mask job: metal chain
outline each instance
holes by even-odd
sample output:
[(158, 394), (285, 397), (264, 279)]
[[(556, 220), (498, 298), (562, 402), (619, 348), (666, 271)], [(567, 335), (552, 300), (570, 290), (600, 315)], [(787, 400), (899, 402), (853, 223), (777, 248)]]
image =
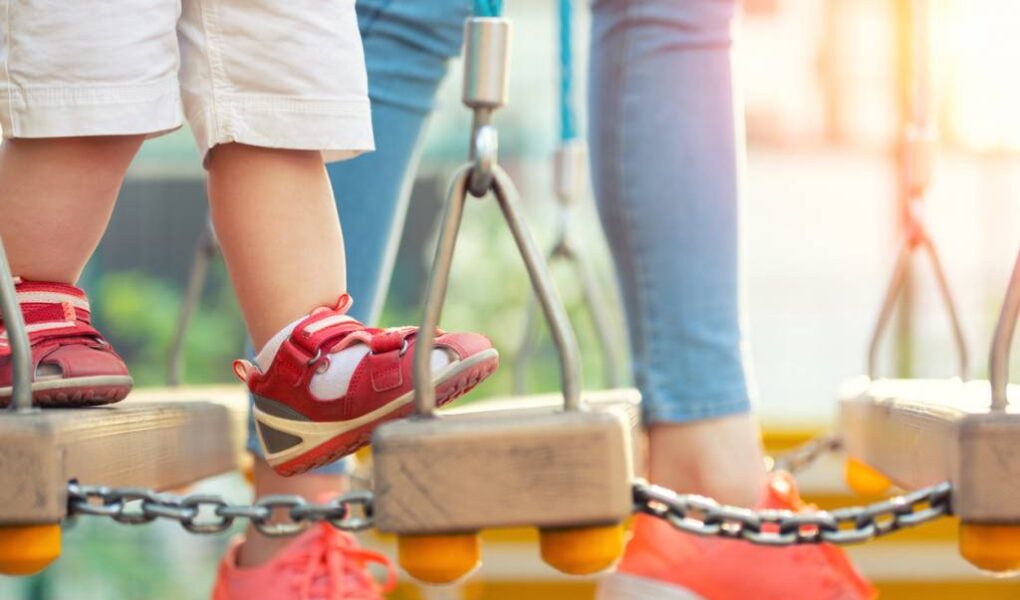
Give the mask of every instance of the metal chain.
[[(951, 514), (951, 483), (945, 482), (869, 505), (842, 508), (830, 511), (802, 512), (774, 509), (755, 510), (723, 505), (710, 498), (692, 494), (682, 494), (639, 480), (633, 483), (634, 511), (660, 518), (679, 530), (693, 534), (745, 540), (759, 545), (782, 546), (819, 543), (848, 544), (859, 543)], [(304, 531), (314, 522), (326, 522), (343, 531), (362, 531), (373, 525), (373, 493), (366, 490), (345, 493), (324, 504), (313, 504), (296, 495), (273, 495), (264, 497), (249, 505), (230, 503), (218, 495), (200, 494), (181, 496), (162, 494), (143, 488), (112, 488), (84, 485), (72, 481), (68, 487), (68, 517), (86, 515), (107, 517), (121, 524), (139, 525), (162, 519), (177, 521), (187, 531), (199, 534), (212, 534), (227, 531), (238, 519), (246, 519), (262, 534), (273, 537), (294, 536)], [(836, 438), (819, 438), (783, 458), (786, 468), (796, 470), (839, 446)]]
[(343, 531), (358, 531), (370, 528), (373, 522), (371, 491), (356, 491), (343, 494), (324, 504), (313, 504), (296, 495), (271, 495), (259, 499), (251, 505), (231, 504), (219, 495), (197, 494), (182, 496), (163, 494), (145, 488), (109, 488), (101, 486), (81, 485), (73, 482), (68, 485), (68, 516), (87, 515), (108, 517), (119, 523), (135, 525), (149, 523), (157, 519), (175, 520), (188, 532), (200, 534), (215, 534), (228, 530), (236, 520), (247, 519), (261, 534), (273, 537), (293, 536), (305, 531), (312, 523), (326, 522)]
[(951, 484), (945, 482), (867, 506), (849, 507), (831, 511), (801, 512), (771, 509), (755, 510), (722, 505), (711, 499), (696, 495), (679, 495), (670, 490), (639, 481), (633, 486), (635, 511), (662, 519), (681, 531), (701, 535), (745, 540), (759, 545), (782, 546), (819, 543), (848, 544), (864, 542), (907, 527), (912, 527), (951, 514)]
[(813, 439), (775, 458), (773, 464), (773, 469), (788, 472), (795, 475), (813, 465), (817, 460), (826, 455), (842, 449), (842, 441), (837, 435), (824, 435)]

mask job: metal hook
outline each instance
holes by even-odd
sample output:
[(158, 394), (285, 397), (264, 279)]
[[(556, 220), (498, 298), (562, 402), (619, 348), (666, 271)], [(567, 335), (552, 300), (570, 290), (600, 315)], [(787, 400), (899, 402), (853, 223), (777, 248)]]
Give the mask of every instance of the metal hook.
[[(548, 268), (518, 211), (516, 190), (510, 178), (500, 166), (494, 164), (491, 190), (501, 209), (506, 223), (513, 236), (550, 329), (554, 343), (559, 353), (562, 389), (565, 410), (581, 410), (579, 352), (575, 335), (548, 272)], [(432, 416), (435, 409), (435, 390), (431, 384), (430, 353), (421, 349), (432, 349), (448, 285), (451, 266), (474, 164), (466, 164), (458, 170), (451, 183), (427, 291), (414, 359), (415, 409), (418, 416), (425, 417)]]
[(31, 348), (22, 313), (17, 298), (14, 281), (4, 249), (2, 239), (0, 239), (0, 313), (10, 346), (13, 364), (12, 393), (10, 409), (18, 413), (33, 412), (32, 384), (33, 380)]
[(1009, 403), (1007, 394), (1009, 374), (1009, 359), (1011, 346), (1020, 310), (1020, 255), (1018, 255), (1009, 283), (1007, 291), (996, 327), (991, 348), (989, 366), (991, 390), (991, 409), (997, 411), (1004, 411)]

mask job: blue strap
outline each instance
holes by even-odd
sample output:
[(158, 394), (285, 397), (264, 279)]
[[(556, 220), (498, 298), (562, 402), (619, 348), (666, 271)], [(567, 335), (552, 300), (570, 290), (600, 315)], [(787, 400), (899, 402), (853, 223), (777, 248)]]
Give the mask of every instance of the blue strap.
[(576, 126), (576, 110), (573, 97), (572, 23), (572, 0), (559, 0), (560, 51), (560, 129), (561, 141), (566, 142), (574, 139), (578, 136)]
[(474, 7), (473, 11), (475, 16), (482, 17), (497, 17), (502, 15), (502, 10), (503, 0), (474, 0)]

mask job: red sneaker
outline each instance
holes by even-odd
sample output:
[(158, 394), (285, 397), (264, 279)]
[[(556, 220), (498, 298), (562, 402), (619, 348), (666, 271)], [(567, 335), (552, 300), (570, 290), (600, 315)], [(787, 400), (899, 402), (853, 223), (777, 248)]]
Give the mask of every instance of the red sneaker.
[[(281, 475), (293, 475), (331, 462), (368, 444), (372, 431), (383, 422), (408, 416), (413, 410), (413, 385), (412, 366), (417, 328), (405, 327), (384, 330), (369, 328), (345, 314), (352, 302), (345, 294), (336, 307), (322, 307), (300, 322), (279, 349), (265, 374), (248, 361), (235, 361), (235, 373), (246, 383), (254, 398), (254, 418), (266, 460)], [(463, 395), (490, 375), (498, 366), (498, 353), (484, 336), (472, 333), (445, 333), (439, 331), (435, 341), (436, 348), (449, 352), (452, 361), (433, 375), (437, 404), (441, 406)], [(330, 355), (354, 344), (366, 344), (371, 350), (356, 366), (345, 394), (335, 398), (319, 398), (308, 389), (312, 378), (318, 371), (327, 369)]]
[[(17, 300), (24, 316), (31, 346), (34, 377), (32, 388), (34, 404), (46, 407), (105, 404), (122, 400), (130, 392), (133, 382), (122, 359), (91, 325), (89, 304), (85, 293), (77, 287), (58, 283), (16, 281)], [(7, 406), (12, 395), (13, 365), (9, 341), (0, 319), (0, 406)]]
[[(383, 600), (385, 594), (395, 587), (396, 575), (393, 567), (383, 555), (359, 548), (353, 537), (324, 523), (319, 523), (295, 539), (272, 560), (256, 567), (242, 568), (237, 566), (237, 555), (242, 539), (234, 542), (221, 562), (210, 600)], [(388, 577), (383, 585), (375, 581), (367, 568), (373, 563), (385, 566)]]
[[(743, 541), (701, 537), (681, 532), (657, 518), (642, 514), (635, 518), (633, 533), (617, 572), (606, 577), (599, 585), (597, 600), (744, 600), (870, 600), (877, 596), (876, 590), (858, 574), (841, 549), (825, 544), (784, 547), (766, 547)], [(765, 501), (758, 507), (800, 511), (808, 508), (799, 497), (791, 475), (777, 472), (768, 485)]]

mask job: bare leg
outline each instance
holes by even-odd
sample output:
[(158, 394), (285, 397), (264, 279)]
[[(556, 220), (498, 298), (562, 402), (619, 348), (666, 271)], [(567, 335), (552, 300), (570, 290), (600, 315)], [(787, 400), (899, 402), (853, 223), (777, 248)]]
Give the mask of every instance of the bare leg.
[[(322, 502), (324, 496), (329, 499), (345, 491), (350, 484), (345, 476), (308, 473), (293, 477), (283, 477), (275, 473), (265, 460), (256, 457), (254, 470), (255, 480), (255, 497), (261, 497), (272, 494), (294, 494), (302, 496), (311, 502)], [(269, 560), (293, 540), (289, 538), (274, 538), (263, 536), (249, 525), (244, 543), (238, 554), (239, 567), (248, 567), (257, 565)]]
[(695, 421), (683, 424), (654, 423), (649, 430), (649, 478), (652, 482), (672, 489), (709, 496), (721, 502), (741, 506), (753, 506), (761, 500), (766, 481), (759, 428), (750, 414), (743, 414), (713, 419)]
[(256, 348), (261, 348), (269, 338), (287, 325), (318, 306), (334, 304), (346, 289), (345, 258), (339, 220), (327, 174), (319, 152), (261, 148), (237, 144), (225, 144), (212, 149), (209, 165), (209, 191), (212, 218), (246, 323)]
[[(334, 303), (346, 289), (344, 249), (337, 211), (322, 159), (318, 152), (267, 149), (228, 143), (214, 148), (209, 165), (209, 188), (212, 217), (245, 319), (257, 349), (279, 330), (316, 307)], [(327, 494), (336, 495), (348, 486), (344, 476), (307, 474), (289, 478), (278, 475), (260, 457), (255, 464), (255, 490), (258, 497), (270, 494), (298, 494), (314, 502)], [(265, 537), (250, 529), (239, 555), (241, 566), (251, 566), (270, 560), (290, 540)]]
[(17, 139), (5, 141), (0, 149), (0, 229), (13, 274), (26, 279), (74, 284), (97, 246), (109, 221), (126, 169), (143, 141), (144, 136), (112, 136), (108, 137)]

